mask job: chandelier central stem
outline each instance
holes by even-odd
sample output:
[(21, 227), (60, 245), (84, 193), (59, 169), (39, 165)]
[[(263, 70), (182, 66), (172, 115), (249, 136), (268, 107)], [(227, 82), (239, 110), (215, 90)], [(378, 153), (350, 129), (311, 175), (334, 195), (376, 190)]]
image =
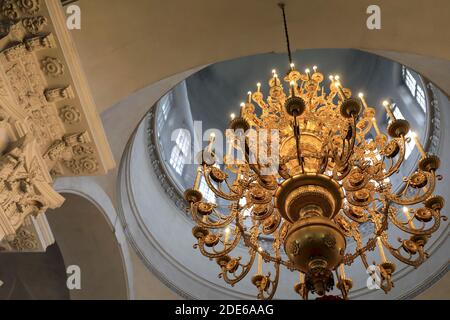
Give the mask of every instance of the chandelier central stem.
[(301, 134), (300, 129), (300, 127), (297, 121), (297, 115), (295, 115), (294, 118), (294, 127), (293, 125), (294, 134), (296, 142), (297, 160), (298, 158), (299, 166), (301, 167), (302, 171), (303, 174), (304, 172), (304, 168), (301, 153), (300, 134)]

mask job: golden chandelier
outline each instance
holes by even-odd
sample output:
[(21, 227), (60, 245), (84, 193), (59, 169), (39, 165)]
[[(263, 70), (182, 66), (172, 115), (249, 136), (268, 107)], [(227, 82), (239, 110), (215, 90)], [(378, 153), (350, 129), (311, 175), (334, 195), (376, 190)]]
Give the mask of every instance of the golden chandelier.
[[(198, 241), (194, 246), (205, 256), (216, 261), (220, 271), (219, 277), (232, 286), (247, 276), (257, 260), (257, 272), (251, 278), (259, 299), (272, 299), (277, 288), (281, 266), (299, 273), (299, 282), (294, 284), (294, 290), (305, 300), (310, 292), (322, 297), (336, 285), (346, 300), (353, 281), (345, 275), (345, 266), (349, 266), (359, 257), (366, 268), (370, 268), (366, 252), (378, 249), (381, 261), (374, 263), (381, 275), (380, 288), (387, 293), (393, 286), (392, 277), (397, 265), (386, 258), (385, 249), (400, 262), (417, 267), (428, 257), (424, 247), (431, 234), (439, 228), (444, 199), (433, 194), (436, 182), (441, 177), (435, 174), (440, 162), (438, 156), (426, 154), (416, 135), (412, 135), (421, 157), (414, 172), (404, 179), (400, 190), (393, 190), (389, 177), (397, 175), (405, 158), (405, 145), (410, 128), (406, 120), (396, 118), (388, 101), (383, 103), (390, 121), (387, 127), (387, 135), (380, 131), (375, 118), (375, 109), (368, 106), (362, 94), (355, 98), (350, 90), (344, 87), (338, 76), (330, 76), (330, 87), (322, 84), (324, 77), (315, 66), (301, 74), (292, 62), (284, 10), (282, 6), (291, 69), (281, 80), (274, 69), (269, 82), (269, 95), (265, 98), (258, 82), (256, 92), (248, 93), (247, 102), (242, 104), (239, 117), (232, 116), (230, 127), (233, 133), (227, 135), (231, 146), (223, 157), (223, 167), (215, 166), (214, 136), (203, 153), (193, 188), (185, 191), (185, 197), (196, 225), (191, 232)], [(260, 151), (262, 140), (269, 151), (275, 146), (278, 157), (276, 172), (267, 173), (264, 169), (276, 163), (250, 159)], [(227, 205), (224, 213), (216, 204), (205, 200), (198, 187), (202, 176), (210, 190)], [(270, 134), (256, 143), (244, 133), (252, 130), (258, 134), (264, 131), (276, 132), (276, 139)], [(397, 244), (391, 244), (388, 235), (394, 226), (406, 234)], [(248, 250), (248, 257), (234, 256), (233, 251), (241, 242)], [(374, 233), (363, 240), (361, 226), (370, 224)], [(346, 244), (352, 238), (356, 244), (356, 249), (350, 253)], [(232, 156), (235, 152), (244, 155), (243, 161), (235, 160)], [(288, 92), (283, 88), (282, 80), (287, 84)]]

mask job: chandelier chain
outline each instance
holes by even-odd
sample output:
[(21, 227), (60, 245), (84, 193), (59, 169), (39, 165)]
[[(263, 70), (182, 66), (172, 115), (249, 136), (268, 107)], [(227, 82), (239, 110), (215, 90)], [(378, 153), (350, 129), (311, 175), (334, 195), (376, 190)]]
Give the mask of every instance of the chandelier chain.
[(285, 4), (281, 2), (277, 5), (282, 9), (284, 28), (286, 41), (287, 51), (288, 51), (289, 63), (291, 64), (293, 63), (292, 58), (292, 56), (290, 46), (289, 34), (288, 29), (285, 11)]

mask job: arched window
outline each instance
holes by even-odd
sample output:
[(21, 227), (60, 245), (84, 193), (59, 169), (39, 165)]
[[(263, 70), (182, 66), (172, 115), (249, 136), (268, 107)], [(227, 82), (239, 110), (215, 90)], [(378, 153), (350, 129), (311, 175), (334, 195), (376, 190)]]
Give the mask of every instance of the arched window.
[(157, 127), (156, 125), (158, 137), (159, 136), (162, 128), (163, 128), (164, 124), (168, 117), (168, 115), (172, 106), (173, 100), (173, 95), (174, 94), (170, 93), (161, 98), (158, 105), (159, 107), (159, 111), (157, 117)]
[(416, 80), (411, 71), (409, 70), (404, 66), (402, 66), (402, 77), (404, 82), (406, 86), (409, 90), (411, 94), (419, 105), (421, 109), (425, 114), (426, 111), (426, 102), (425, 95), (424, 91), (420, 85)]
[[(214, 192), (210, 189), (205, 180), (203, 176), (202, 176), (200, 180), (199, 186), (199, 190), (202, 194), (204, 199), (211, 203), (216, 203), (216, 196)], [(216, 163), (215, 162), (212, 166), (220, 169), (220, 166)], [(215, 184), (212, 180), (211, 183), (216, 187), (217, 187), (216, 182)]]
[(199, 187), (199, 191), (202, 193), (204, 199), (211, 203), (216, 203), (216, 196), (213, 191), (209, 188), (203, 176), (200, 181)]
[(182, 174), (184, 163), (189, 151), (190, 147), (189, 134), (184, 129), (179, 129), (178, 134), (175, 140), (175, 145), (172, 150), (169, 162), (176, 172), (180, 175)]

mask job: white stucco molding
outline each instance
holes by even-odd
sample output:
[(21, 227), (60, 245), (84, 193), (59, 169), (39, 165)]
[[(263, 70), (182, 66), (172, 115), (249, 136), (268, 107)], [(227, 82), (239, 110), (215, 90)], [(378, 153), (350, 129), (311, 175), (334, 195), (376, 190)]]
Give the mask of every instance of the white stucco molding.
[(67, 28), (64, 10), (60, 2), (55, 0), (45, 0), (46, 7), (52, 22), (53, 31), (55, 34), (70, 73), (72, 82), (73, 88), (80, 102), (80, 107), (85, 117), (92, 138), (92, 142), (96, 147), (98, 151), (98, 156), (100, 163), (100, 174), (106, 174), (111, 169), (115, 167), (115, 162), (106, 137), (101, 120), (99, 115), (87, 81), (76, 46)]

